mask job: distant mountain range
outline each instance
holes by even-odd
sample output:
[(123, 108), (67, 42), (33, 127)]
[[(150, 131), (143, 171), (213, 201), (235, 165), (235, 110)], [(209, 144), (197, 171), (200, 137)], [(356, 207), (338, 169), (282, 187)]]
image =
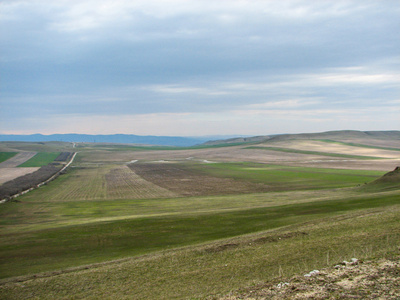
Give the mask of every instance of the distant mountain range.
[(69, 142), (105, 143), (135, 144), (171, 146), (179, 146), (184, 147), (198, 145), (213, 139), (220, 138), (227, 138), (227, 136), (223, 137), (212, 136), (206, 137), (185, 137), (163, 136), (144, 136), (124, 134), (104, 135), (73, 134), (55, 134), (49, 135), (34, 134), (30, 135), (0, 135), (0, 141), (38, 142), (48, 142), (52, 141)]
[(44, 135), (40, 134), (26, 135), (0, 135), (0, 141), (40, 142), (48, 142), (52, 141), (69, 142), (104, 143), (133, 144), (149, 145), (172, 146), (187, 147), (201, 144), (206, 145), (232, 144), (241, 143), (252, 143), (293, 139), (331, 139), (335, 140), (358, 139), (389, 139), (400, 140), (400, 131), (364, 131), (342, 130), (340, 131), (331, 131), (319, 133), (287, 134), (281, 134), (265, 136), (242, 137), (224, 136), (188, 137), (160, 136), (144, 136), (124, 134), (104, 135), (70, 134), (60, 134)]

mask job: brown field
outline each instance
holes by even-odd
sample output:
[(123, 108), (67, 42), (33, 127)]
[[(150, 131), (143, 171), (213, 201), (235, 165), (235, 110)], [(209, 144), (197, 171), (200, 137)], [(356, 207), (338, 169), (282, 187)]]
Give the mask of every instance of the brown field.
[(141, 177), (155, 184), (182, 196), (216, 195), (231, 194), (264, 192), (270, 190), (267, 185), (236, 180), (228, 178), (222, 178), (205, 175), (186, 169), (183, 165), (179, 165), (174, 163), (154, 163), (137, 163), (129, 165), (130, 168)]
[(111, 169), (105, 176), (107, 192), (107, 197), (115, 199), (125, 199), (127, 198), (132, 199), (155, 198), (175, 197), (179, 195), (171, 191), (162, 187), (156, 185), (144, 179), (138, 175), (126, 166), (122, 166), (115, 168)]
[(14, 179), (27, 174), (32, 173), (39, 169), (39, 167), (31, 167), (29, 168), (0, 168), (0, 185), (6, 182)]

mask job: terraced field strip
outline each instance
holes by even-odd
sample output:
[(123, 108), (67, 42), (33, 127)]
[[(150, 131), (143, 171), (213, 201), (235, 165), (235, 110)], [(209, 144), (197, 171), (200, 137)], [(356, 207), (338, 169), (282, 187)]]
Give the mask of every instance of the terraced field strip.
[(0, 152), (0, 163), (1, 163), (11, 158), (17, 154), (17, 152)]
[(19, 167), (39, 167), (44, 166), (54, 161), (60, 154), (60, 152), (39, 152), (34, 156), (23, 164), (19, 165)]

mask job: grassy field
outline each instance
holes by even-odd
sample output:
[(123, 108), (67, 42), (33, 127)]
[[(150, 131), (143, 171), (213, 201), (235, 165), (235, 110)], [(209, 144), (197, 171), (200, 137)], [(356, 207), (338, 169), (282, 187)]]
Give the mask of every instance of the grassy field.
[(44, 166), (54, 161), (60, 154), (60, 152), (39, 152), (33, 157), (24, 163), (18, 166), (21, 167), (39, 167)]
[(14, 152), (0, 152), (0, 163), (7, 160), (12, 157), (16, 155), (18, 153)]
[[(345, 259), (395, 255), (399, 245), (400, 231), (400, 192), (393, 176), (378, 180), (385, 172), (368, 170), (297, 167), (274, 163), (238, 162), (224, 162), (206, 163), (201, 154), (214, 154), (216, 159), (221, 152), (201, 152), (197, 149), (155, 151), (160, 158), (154, 161), (155, 150), (150, 150), (146, 160), (146, 151), (93, 150), (92, 145), (80, 152), (69, 171), (45, 186), (18, 198), (18, 202), (8, 202), (0, 206), (0, 298), (9, 299), (35, 298), (40, 299), (116, 299), (213, 299), (238, 289), (335, 264)], [(224, 149), (225, 153), (236, 155), (238, 151), (237, 145)], [(127, 162), (138, 158), (143, 159), (128, 166)], [(175, 159), (164, 161), (169, 156)], [(215, 151), (212, 147), (205, 151)]]
[[(59, 272), (52, 272), (20, 278), (16, 281), (5, 282), (0, 290), (0, 296), (7, 299), (17, 299), (35, 297), (42, 299), (100, 298), (139, 299), (204, 299), (213, 295), (222, 295), (234, 289), (249, 287), (270, 280), (275, 280), (296, 274), (307, 273), (311, 270), (333, 265), (341, 261), (356, 257), (361, 259), (379, 256), (395, 255), (400, 235), (399, 209), (397, 205), (378, 209), (355, 210), (345, 214), (326, 216), (322, 218), (309, 218), (307, 222), (242, 236), (201, 245), (174, 249), (109, 263), (82, 267)], [(101, 248), (107, 248), (107, 240), (95, 235), (90, 242)], [(56, 262), (54, 257), (50, 257), (46, 260), (61, 268), (63, 263)], [(70, 247), (70, 259), (74, 258), (74, 248)], [(106, 234), (108, 237), (113, 233), (108, 230)], [(38, 267), (31, 263), (30, 268)]]
[(385, 173), (380, 171), (360, 170), (330, 169), (326, 168), (299, 167), (295, 167), (271, 164), (270, 165), (253, 163), (214, 163), (212, 164), (193, 165), (192, 167), (199, 171), (217, 176), (234, 178), (240, 180), (249, 180), (255, 182), (267, 184), (271, 190), (290, 190), (313, 189), (318, 189), (338, 187), (351, 187), (369, 182)]

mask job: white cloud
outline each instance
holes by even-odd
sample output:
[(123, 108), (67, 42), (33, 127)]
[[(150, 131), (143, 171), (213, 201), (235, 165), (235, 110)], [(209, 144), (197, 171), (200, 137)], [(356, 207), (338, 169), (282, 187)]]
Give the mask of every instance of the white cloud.
[[(0, 18), (1, 68), (4, 74), (0, 88), (2, 130), (14, 131), (13, 126), (38, 131), (52, 130), (100, 133), (104, 131), (161, 134), (190, 134), (187, 132), (210, 134), (216, 129), (222, 133), (259, 134), (272, 126), (290, 131), (312, 129), (311, 122), (326, 122), (326, 127), (335, 125), (335, 121), (347, 116), (348, 124), (382, 127), (397, 124), (393, 111), (398, 112), (400, 79), (397, 31), (400, 9), (396, 1), (340, 1), (212, 0), (61, 0), (57, 1), (39, 0), (31, 1), (15, 0), (1, 2)], [(373, 118), (374, 122), (366, 123), (365, 118)], [(374, 111), (379, 113), (380, 118), (375, 118)], [(64, 121), (67, 125), (53, 125)]]

